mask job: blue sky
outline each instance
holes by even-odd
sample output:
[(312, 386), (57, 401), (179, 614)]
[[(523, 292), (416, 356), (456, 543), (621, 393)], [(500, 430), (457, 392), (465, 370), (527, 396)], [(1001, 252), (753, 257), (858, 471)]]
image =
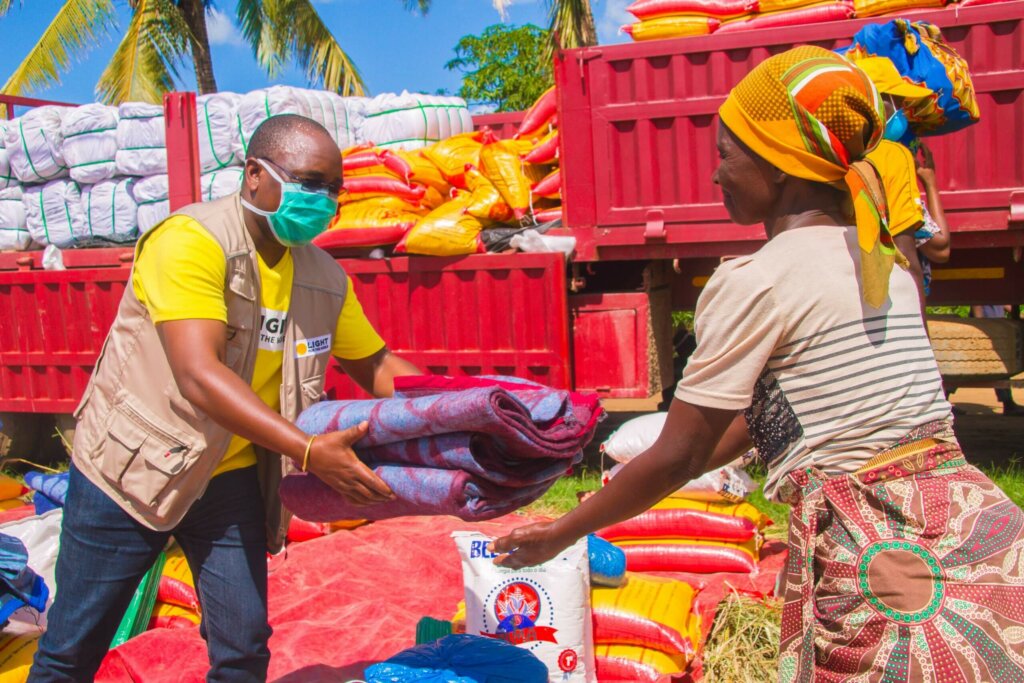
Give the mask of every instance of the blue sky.
[[(406, 89), (433, 92), (443, 88), (455, 93), (461, 81), (459, 73), (446, 71), (443, 64), (453, 57), (453, 47), (463, 35), (480, 33), (485, 27), (502, 21), (490, 0), (434, 0), (434, 8), (424, 17), (405, 11), (401, 0), (313, 0), (322, 17), (361, 72), (372, 94)], [(244, 45), (232, 20), (235, 0), (215, 0), (209, 23), (215, 71), (219, 89), (246, 92), (272, 83), (253, 60), (250, 49)], [(7, 44), (0, 57), (0, 83), (13, 71), (57, 11), (61, 0), (22, 0), (0, 19), (0, 32)], [(87, 53), (62, 78), (61, 84), (31, 95), (78, 104), (95, 100), (94, 85), (117, 45), (113, 34)], [(620, 25), (629, 21), (624, 9), (630, 0), (591, 0), (601, 43), (620, 42), (628, 39), (617, 32)], [(507, 10), (506, 21), (513, 24), (533, 23), (544, 27), (547, 21), (545, 0), (515, 0)], [(275, 83), (306, 86), (302, 72), (290, 67)], [(120, 0), (119, 20), (122, 28), (127, 25), (129, 14), (127, 1)], [(186, 89), (195, 87), (190, 65), (181, 71)]]

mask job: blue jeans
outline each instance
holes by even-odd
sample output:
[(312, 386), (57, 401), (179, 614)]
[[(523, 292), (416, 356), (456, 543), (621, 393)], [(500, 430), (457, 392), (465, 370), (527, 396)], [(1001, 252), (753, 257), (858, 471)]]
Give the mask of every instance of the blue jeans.
[(72, 466), (56, 567), (57, 596), (48, 614), (48, 627), (41, 639), (28, 681), (36, 682), (91, 681), (108, 650), (116, 630), (144, 573), (150, 568), (172, 534), (181, 546), (195, 577), (203, 614), (201, 633), (207, 642), (210, 665), (207, 681), (266, 681), (270, 654), (267, 643), (271, 633), (267, 618), (267, 571), (264, 511), (255, 467), (228, 472), (212, 479), (204, 495), (195, 502), (174, 532), (156, 532), (138, 523)]

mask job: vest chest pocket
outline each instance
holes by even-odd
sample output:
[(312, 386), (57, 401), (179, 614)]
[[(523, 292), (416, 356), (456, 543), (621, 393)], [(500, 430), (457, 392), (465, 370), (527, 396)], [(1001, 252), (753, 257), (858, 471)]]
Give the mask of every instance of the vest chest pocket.
[(122, 398), (115, 406), (102, 456), (102, 469), (109, 477), (116, 478), (116, 482), (124, 495), (147, 507), (155, 507), (173, 483), (180, 479), (198, 459), (203, 450), (182, 435), (175, 435), (173, 429), (150, 416), (145, 415), (126, 398)]

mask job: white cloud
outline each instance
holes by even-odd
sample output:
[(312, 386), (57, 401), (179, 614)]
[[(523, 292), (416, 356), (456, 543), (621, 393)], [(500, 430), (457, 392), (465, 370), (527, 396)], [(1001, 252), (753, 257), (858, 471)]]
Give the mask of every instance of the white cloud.
[(469, 111), (472, 116), (483, 115), (493, 113), (497, 110), (497, 104), (490, 103), (469, 104)]
[(597, 30), (600, 44), (625, 42), (628, 38), (620, 32), (621, 26), (635, 22), (636, 18), (625, 10), (631, 4), (633, 0), (607, 0), (604, 4), (604, 10), (597, 22)]
[(225, 13), (214, 8), (210, 8), (207, 12), (207, 30), (209, 41), (211, 45), (224, 45), (239, 46), (244, 44), (242, 36), (231, 18)]

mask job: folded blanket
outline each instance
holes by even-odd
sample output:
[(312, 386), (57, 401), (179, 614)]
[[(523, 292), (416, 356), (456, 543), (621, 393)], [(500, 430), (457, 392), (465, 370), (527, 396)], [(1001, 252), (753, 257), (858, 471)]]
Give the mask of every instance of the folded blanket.
[(396, 387), (401, 397), (381, 400), (324, 402), (307, 409), (297, 423), (306, 433), (321, 434), (346, 429), (365, 421), (369, 424), (368, 434), (355, 447), (357, 454), (396, 492), (396, 501), (367, 507), (356, 507), (310, 473), (286, 477), (279, 488), (285, 506), (308, 521), (332, 521), (342, 519), (380, 519), (409, 515), (439, 514), (454, 515), (468, 521), (489, 519), (505, 514), (536, 500), (558, 479), (582, 459), (582, 449), (589, 443), (602, 412), (596, 397), (554, 390), (505, 378), (440, 381), (436, 378), (405, 378)]

